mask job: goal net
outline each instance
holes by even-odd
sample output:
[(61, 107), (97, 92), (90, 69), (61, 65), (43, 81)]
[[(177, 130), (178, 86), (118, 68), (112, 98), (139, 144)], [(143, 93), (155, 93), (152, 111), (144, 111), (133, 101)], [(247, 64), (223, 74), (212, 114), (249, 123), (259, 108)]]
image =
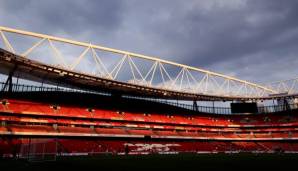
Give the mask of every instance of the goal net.
[(57, 142), (53, 139), (28, 139), (27, 142), (25, 141), (22, 143), (20, 151), (20, 157), (24, 158), (31, 162), (53, 161), (57, 160), (56, 159), (57, 149)]

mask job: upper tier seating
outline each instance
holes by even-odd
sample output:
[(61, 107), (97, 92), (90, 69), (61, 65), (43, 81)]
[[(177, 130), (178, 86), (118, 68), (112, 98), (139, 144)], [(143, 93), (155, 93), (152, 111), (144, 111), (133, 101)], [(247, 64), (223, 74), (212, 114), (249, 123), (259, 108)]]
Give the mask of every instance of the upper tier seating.
[(9, 102), (5, 105), (0, 105), (0, 112), (5, 112), (18, 114), (52, 116), (58, 117), (85, 118), (91, 118), (100, 120), (121, 121), (133, 121), (141, 123), (156, 123), (170, 125), (185, 125), (200, 126), (223, 127), (252, 127), (265, 126), (269, 127), (286, 125), (284, 126), (298, 126), (298, 121), (297, 116), (293, 115), (292, 116), (278, 115), (253, 115), (249, 116), (243, 115), (228, 116), (208, 115), (202, 115), (198, 116), (194, 115), (190, 116), (175, 114), (166, 114), (168, 113), (161, 114), (151, 113), (153, 114), (137, 113), (132, 113), (128, 111), (117, 111), (101, 109), (96, 108), (91, 110), (87, 108), (72, 106), (64, 106), (41, 103), (26, 101), (14, 100), (6, 100)]

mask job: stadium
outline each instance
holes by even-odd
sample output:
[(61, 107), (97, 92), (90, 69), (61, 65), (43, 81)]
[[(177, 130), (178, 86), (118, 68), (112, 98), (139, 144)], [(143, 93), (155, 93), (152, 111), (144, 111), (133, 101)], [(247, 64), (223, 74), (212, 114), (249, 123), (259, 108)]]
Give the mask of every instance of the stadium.
[[(221, 167), (227, 162), (225, 156), (234, 161), (244, 156), (250, 160), (262, 156), (273, 157), (269, 162), (278, 161), (289, 162), (288, 158), (297, 160), (298, 144), (298, 109), (297, 79), (276, 82), (270, 85), (261, 85), (214, 72), (148, 56), (42, 34), (4, 27), (0, 27), (2, 41), (0, 53), (0, 71), (5, 80), (1, 82), (0, 133), (0, 155), (7, 165), (12, 162), (10, 159), (33, 162), (50, 162), (45, 164), (51, 166), (51, 162), (63, 163), (67, 158), (75, 163), (79, 159), (95, 162), (99, 159), (107, 163), (101, 167), (109, 169), (114, 161), (121, 160), (134, 162), (143, 158), (156, 164), (158, 160), (163, 160), (166, 164), (178, 160), (181, 156), (190, 163), (192, 158), (197, 158), (212, 167), (213, 160), (222, 160)], [(82, 52), (77, 57), (68, 59), (63, 54), (62, 48), (70, 45)], [(13, 42), (19, 45), (28, 45), (28, 41), (36, 41), (21, 52), (15, 48)], [(104, 55), (109, 57), (116, 56), (117, 62), (103, 61)], [(56, 63), (51, 63), (47, 55), (51, 55)], [(87, 71), (88, 66), (96, 70)], [(29, 40), (23, 41), (16, 37)], [(277, 167), (272, 162), (271, 167)], [(140, 161), (139, 165), (146, 165)], [(120, 163), (119, 167), (126, 167)], [(23, 167), (19, 162), (18, 167)], [(208, 157), (210, 161), (205, 161)]]

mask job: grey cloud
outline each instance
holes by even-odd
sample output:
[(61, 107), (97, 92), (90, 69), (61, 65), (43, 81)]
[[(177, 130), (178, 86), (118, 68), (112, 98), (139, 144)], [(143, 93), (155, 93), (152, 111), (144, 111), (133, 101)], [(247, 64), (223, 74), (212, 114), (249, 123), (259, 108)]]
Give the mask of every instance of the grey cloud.
[(297, 75), (297, 67), (298, 21), (298, 1), (292, 0), (283, 1), (277, 0), (228, 0), (224, 1), (216, 0), (187, 1), (175, 0), (153, 0), (149, 1), (129, 0), (124, 1), (116, 0), (86, 1), (81, 0), (71, 1), (40, 1), (36, 0), (22, 1), (11, 0), (7, 1), (0, 1), (0, 24), (8, 26), (86, 41), (121, 49), (158, 57), (227, 74), (231, 74), (244, 79), (259, 82), (264, 82), (285, 79)]
[(97, 1), (75, 0), (70, 0), (62, 1), (58, 0), (44, 1), (38, 1), (34, 0), (26, 1), (17, 1), (13, 0), (11, 1), (6, 1), (0, 8), (5, 12), (3, 17), (2, 22), (7, 23), (13, 27), (15, 27), (52, 34), (59, 32), (63, 32), (71, 35), (80, 34), (87, 31), (99, 32), (103, 33), (112, 32), (120, 26), (122, 19), (122, 1), (113, 1), (105, 0)]

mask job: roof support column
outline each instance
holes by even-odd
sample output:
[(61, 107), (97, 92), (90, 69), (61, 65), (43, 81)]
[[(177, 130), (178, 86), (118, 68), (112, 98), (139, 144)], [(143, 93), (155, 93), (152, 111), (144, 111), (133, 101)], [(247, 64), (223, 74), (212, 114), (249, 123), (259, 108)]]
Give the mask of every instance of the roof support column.
[(197, 101), (195, 99), (193, 102), (193, 109), (194, 111), (198, 111)]
[(13, 69), (10, 71), (6, 81), (1, 91), (2, 92), (4, 92), (8, 85), (8, 92), (11, 93), (12, 91), (12, 78), (17, 67), (17, 65), (15, 65)]

